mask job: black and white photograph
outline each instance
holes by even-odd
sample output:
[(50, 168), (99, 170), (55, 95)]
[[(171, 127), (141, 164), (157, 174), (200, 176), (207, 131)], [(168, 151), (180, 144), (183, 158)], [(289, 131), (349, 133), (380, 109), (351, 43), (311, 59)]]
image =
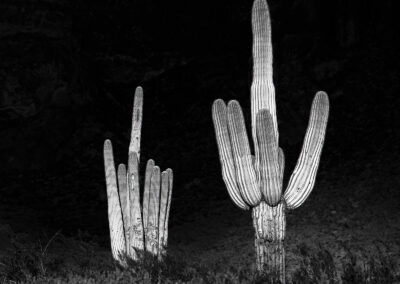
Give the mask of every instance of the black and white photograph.
[(241, 0), (237, 1), (139, 0), (0, 0), (0, 283), (207, 283), (290, 283), (307, 284), (400, 283), (400, 27), (397, 3), (393, 0)]

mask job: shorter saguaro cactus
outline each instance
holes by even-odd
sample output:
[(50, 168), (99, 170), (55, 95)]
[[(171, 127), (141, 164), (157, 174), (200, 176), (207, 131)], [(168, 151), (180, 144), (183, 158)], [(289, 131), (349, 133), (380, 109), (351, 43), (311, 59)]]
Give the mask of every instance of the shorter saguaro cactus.
[(126, 266), (125, 256), (135, 260), (139, 260), (138, 251), (146, 251), (162, 260), (166, 252), (168, 237), (168, 224), (171, 200), (173, 180), (173, 173), (170, 168), (161, 173), (159, 168), (152, 159), (148, 160), (146, 167), (142, 207), (140, 203), (139, 170), (140, 144), (143, 106), (143, 93), (142, 88), (138, 87), (135, 92), (131, 138), (129, 149), (128, 168), (121, 163), (116, 174), (111, 140), (106, 140), (104, 144), (104, 160), (107, 190), (109, 224), (112, 255), (121, 265)]
[(253, 79), (251, 89), (251, 102), (252, 134), (255, 152), (252, 156), (242, 111), (238, 101), (232, 100), (226, 106), (223, 100), (219, 99), (214, 102), (212, 112), (220, 159), (222, 167), (222, 175), (230, 196), (234, 203), (240, 208), (246, 210), (252, 207), (252, 213), (255, 236), (256, 263), (258, 271), (271, 275), (273, 280), (285, 281), (285, 256), (283, 243), (285, 238), (286, 223), (285, 210), (298, 208), (308, 197), (314, 185), (325, 135), (329, 109), (329, 103), (327, 94), (323, 92), (318, 92), (313, 100), (309, 122), (301, 153), (286, 190), (283, 193), (284, 154), (278, 143), (278, 127), (276, 115), (275, 91), (272, 79), (272, 53), (271, 30), (268, 5), (265, 0), (255, 0), (252, 9), (253, 47)]

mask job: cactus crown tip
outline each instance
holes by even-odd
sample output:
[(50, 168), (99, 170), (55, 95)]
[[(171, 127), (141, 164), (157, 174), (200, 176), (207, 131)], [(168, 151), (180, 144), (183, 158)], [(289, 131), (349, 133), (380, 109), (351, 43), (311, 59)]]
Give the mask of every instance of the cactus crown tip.
[(222, 106), (220, 105), (225, 105), (224, 101), (221, 99), (216, 99), (215, 101), (214, 99), (213, 106), (215, 107)]
[(111, 140), (110, 139), (106, 139), (104, 142), (104, 148), (111, 148), (112, 146)]
[(143, 97), (143, 88), (140, 86), (138, 86), (135, 91), (135, 95), (136, 99), (140, 98), (141, 100)]
[(230, 100), (228, 103), (228, 107), (231, 106), (231, 107), (236, 106), (240, 106), (239, 102), (236, 100)]
[(328, 96), (326, 92), (321, 90), (316, 93), (317, 96), (326, 97), (328, 100)]
[(218, 99), (216, 100), (215, 100), (212, 106), (212, 112), (217, 112), (224, 111), (226, 107), (225, 103), (222, 99)]
[(329, 108), (329, 98), (326, 92), (322, 91), (318, 91), (315, 96), (314, 101), (318, 101), (321, 105)]

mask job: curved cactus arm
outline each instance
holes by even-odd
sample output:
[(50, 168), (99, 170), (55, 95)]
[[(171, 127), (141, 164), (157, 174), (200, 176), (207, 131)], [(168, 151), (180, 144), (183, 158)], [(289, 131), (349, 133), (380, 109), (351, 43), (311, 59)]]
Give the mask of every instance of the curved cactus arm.
[(127, 183), (127, 175), (126, 168), (124, 164), (120, 164), (118, 167), (117, 176), (118, 174), (118, 187), (119, 197), (121, 208), (125, 236), (126, 244), (128, 244), (129, 236), (128, 232), (129, 232), (128, 224), (130, 223), (129, 218), (130, 220), (129, 211), (129, 193)]
[(228, 103), (227, 111), (228, 115), (228, 126), (235, 163), (237, 183), (243, 200), (248, 204), (252, 206), (258, 205), (262, 198), (261, 192), (258, 187), (256, 173), (254, 169), (245, 124), (241, 108), (238, 102), (233, 100)]
[(172, 169), (168, 168), (167, 170), (168, 176), (168, 199), (166, 213), (165, 224), (163, 244), (162, 243), (164, 250), (166, 250), (168, 242), (168, 227), (170, 210), (172, 194), (173, 184), (173, 173)]
[(128, 169), (128, 173), (127, 177), (129, 192), (129, 203), (130, 215), (128, 227), (129, 227), (129, 244), (128, 255), (133, 259), (137, 260), (138, 256), (135, 250), (143, 250), (144, 246), (143, 237), (143, 229), (141, 212), (140, 201), (139, 180), (138, 167), (138, 163), (137, 154), (133, 152), (129, 154)]
[(168, 202), (169, 192), (169, 175), (167, 170), (166, 170), (162, 172), (161, 177), (161, 191), (160, 195), (159, 222), (159, 233), (158, 247), (159, 259), (161, 260), (163, 255), (165, 254), (164, 248), (163, 243), (164, 245), (164, 239), (166, 227), (166, 219)]
[(278, 157), (278, 146), (276, 142), (272, 117), (270, 113), (267, 109), (261, 109), (257, 115), (256, 122), (258, 146), (259, 150), (256, 164), (258, 164), (260, 174), (259, 181), (260, 189), (266, 202), (270, 206), (275, 206), (281, 201), (281, 186)]
[(285, 159), (284, 153), (282, 149), (282, 148), (279, 147), (278, 153), (279, 169), (280, 179), (280, 183), (281, 189), (283, 186), (283, 179), (284, 175)]
[(232, 148), (229, 136), (227, 115), (226, 106), (223, 100), (219, 99), (214, 101), (212, 108), (212, 114), (214, 126), (217, 142), (222, 170), (222, 175), (229, 194), (231, 198), (235, 205), (244, 210), (248, 210), (249, 208), (247, 204), (244, 201), (240, 193), (237, 183), (233, 156), (232, 155)]
[(136, 88), (134, 98), (133, 114), (132, 119), (132, 123), (131, 138), (129, 148), (129, 153), (132, 152), (136, 152), (137, 154), (137, 159), (140, 160), (140, 152), (141, 130), (142, 123), (143, 109), (143, 90), (140, 86)]
[(154, 166), (151, 178), (150, 187), (148, 208), (147, 213), (143, 214), (147, 217), (147, 226), (145, 230), (145, 244), (146, 250), (154, 255), (158, 255), (158, 230), (159, 222), (160, 192), (160, 169), (158, 166)]
[(252, 11), (253, 53), (253, 79), (251, 87), (251, 104), (252, 132), (253, 140), (256, 146), (255, 151), (256, 155), (258, 151), (257, 147), (256, 116), (260, 109), (268, 109), (272, 116), (276, 139), (278, 142), (278, 130), (276, 113), (275, 92), (273, 81), (273, 59), (271, 35), (271, 28), (269, 10), (267, 2), (264, 0), (255, 0), (253, 4)]
[(310, 193), (314, 185), (324, 140), (329, 111), (329, 102), (327, 94), (321, 91), (316, 94), (316, 95), (313, 101), (309, 122), (301, 153), (284, 195), (287, 205), (289, 209), (294, 209), (300, 206), (306, 199)]
[(113, 258), (117, 260), (121, 265), (126, 265), (123, 259), (123, 255), (125, 251), (125, 239), (121, 209), (117, 186), (116, 174), (115, 169), (113, 154), (112, 144), (110, 140), (106, 140), (104, 143), (104, 161), (106, 180), (107, 190), (108, 210), (109, 226), (111, 243), (111, 247)]

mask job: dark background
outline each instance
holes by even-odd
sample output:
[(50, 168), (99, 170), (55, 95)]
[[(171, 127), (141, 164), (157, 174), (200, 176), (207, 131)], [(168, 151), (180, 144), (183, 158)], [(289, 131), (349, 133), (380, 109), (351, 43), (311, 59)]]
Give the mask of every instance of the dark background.
[[(68, 236), (81, 232), (96, 237), (101, 245), (108, 246), (107, 202), (102, 155), (103, 140), (112, 139), (117, 163), (126, 162), (129, 142), (131, 114), (134, 90), (139, 85), (144, 87), (144, 112), (142, 133), (141, 160), (142, 170), (148, 158), (153, 158), (162, 169), (171, 167), (175, 174), (171, 221), (171, 229), (205, 218), (213, 218), (213, 205), (225, 206), (228, 220), (235, 214), (249, 214), (234, 207), (223, 185), (211, 116), (211, 103), (218, 98), (239, 100), (249, 121), (252, 40), (250, 19), (251, 1), (190, 1), (108, 0), (86, 1), (46, 0), (1, 0), (0, 6), (0, 222), (10, 225), (16, 231), (36, 232), (60, 230)], [(315, 198), (322, 196), (332, 202), (323, 206), (345, 204), (348, 196), (364, 204), (357, 211), (374, 204), (392, 210), (390, 214), (398, 216), (399, 188), (392, 178), (397, 177), (399, 166), (399, 30), (396, 24), (395, 1), (364, 1), (270, 0), (273, 33), (274, 74), (281, 146), (286, 155), (285, 181), (289, 178), (301, 149), (313, 96), (317, 90), (325, 90), (330, 97), (331, 110), (318, 181), (335, 186), (335, 192), (318, 188)], [(374, 185), (363, 193), (345, 186), (353, 179)]]

